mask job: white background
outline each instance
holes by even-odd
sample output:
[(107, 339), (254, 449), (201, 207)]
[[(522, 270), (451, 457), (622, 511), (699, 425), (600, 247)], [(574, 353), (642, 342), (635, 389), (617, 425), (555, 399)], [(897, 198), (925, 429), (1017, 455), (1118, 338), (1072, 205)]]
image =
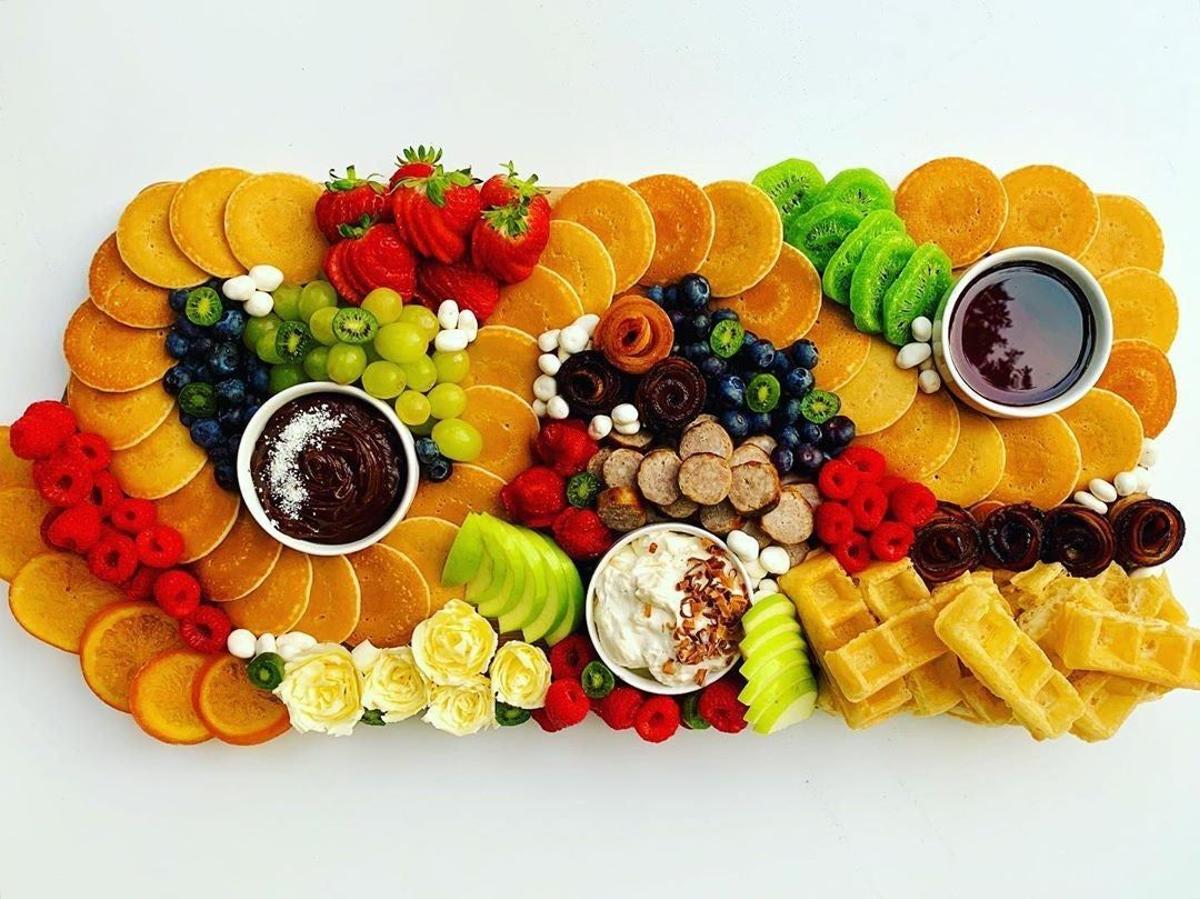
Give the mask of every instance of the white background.
[[(894, 182), (931, 156), (965, 154), (1003, 171), (1044, 161), (1075, 169), (1098, 190), (1133, 194), (1149, 204), (1167, 235), (1166, 269), (1183, 305), (1182, 332), (1173, 356), (1183, 390), (1158, 474), (1159, 492), (1195, 515), (1200, 497), (1189, 463), (1196, 423), (1197, 174), (1200, 110), (1200, 9), (1195, 2), (1030, 4), (664, 3), (463, 3), (66, 3), (0, 0), (0, 327), (4, 336), (0, 420), (12, 420), (30, 400), (59, 394), (66, 378), (58, 343), (69, 313), (84, 296), (87, 263), (128, 199), (143, 185), (218, 164), (321, 175), (332, 165), (387, 172), (394, 153), (419, 141), (447, 146), (447, 160), (485, 175), (510, 157), (551, 184), (677, 170), (701, 181), (743, 176), (790, 154), (814, 159), (826, 171), (869, 164)], [(89, 695), (72, 657), (36, 643), (0, 614), (0, 897), (249, 895), (564, 896), (972, 895), (1194, 895), (1200, 701), (1181, 692), (1141, 710), (1114, 742), (1091, 747), (1071, 738), (1040, 746), (1018, 729), (976, 729), (951, 720), (900, 719), (864, 734), (822, 716), (772, 739), (685, 734), (658, 748), (597, 722), (548, 738), (534, 727), (458, 741), (416, 724), (339, 740), (290, 736), (258, 749), (162, 747)], [(1196, 548), (1175, 563), (1174, 581), (1195, 615)]]

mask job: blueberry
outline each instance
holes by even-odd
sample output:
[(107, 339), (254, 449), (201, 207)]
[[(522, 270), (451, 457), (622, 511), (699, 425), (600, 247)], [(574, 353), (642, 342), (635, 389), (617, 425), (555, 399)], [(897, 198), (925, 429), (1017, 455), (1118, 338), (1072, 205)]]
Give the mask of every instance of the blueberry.
[(244, 426), (240, 409), (236, 407), (228, 407), (219, 410), (217, 414), (217, 421), (226, 435), (240, 434)]
[(764, 412), (753, 412), (748, 415), (751, 433), (758, 434), (765, 434), (770, 432), (771, 428), (771, 418), (769, 414)]
[(681, 332), (685, 325), (688, 319), (688, 315), (684, 312), (677, 310), (673, 310), (668, 313), (674, 329), (677, 334)]
[(430, 481), (435, 482), (441, 482), (447, 480), (450, 476), (452, 472), (452, 464), (447, 458), (441, 456), (429, 462), (426, 466), (426, 472)]
[(788, 474), (793, 470), (794, 460), (793, 450), (787, 447), (780, 445), (773, 450), (770, 455), (771, 461), (781, 475)]
[(261, 403), (257, 402), (249, 401), (241, 408), (242, 419), (244, 424), (248, 424), (253, 417), (261, 408)]
[(787, 425), (778, 429), (775, 433), (779, 445), (787, 448), (793, 450), (800, 446), (804, 441), (802, 440), (798, 429), (793, 425)]
[(190, 340), (182, 334), (172, 330), (167, 336), (165, 342), (165, 347), (168, 354), (174, 358), (178, 359), (182, 359), (187, 356), (191, 346)]
[(208, 368), (213, 377), (218, 380), (226, 378), (236, 373), (241, 363), (241, 354), (237, 345), (230, 342), (226, 342), (215, 345), (208, 358)]
[(218, 382), (215, 387), (218, 403), (227, 407), (239, 407), (246, 402), (246, 385), (241, 379), (231, 378)]
[(855, 438), (856, 430), (854, 422), (846, 416), (837, 414), (821, 425), (822, 436), (820, 442), (821, 446), (827, 449), (840, 449), (845, 447)]
[(222, 442), (208, 449), (207, 454), (208, 458), (214, 465), (230, 461), (234, 461), (236, 457), (236, 453), (231, 450), (227, 442)]
[(664, 298), (664, 288), (660, 285), (653, 285), (646, 289), (646, 297), (657, 304), (662, 305)]
[(209, 418), (195, 419), (190, 426), (191, 438), (195, 444), (206, 450), (219, 444), (224, 436), (220, 425), (217, 420)]
[(822, 432), (820, 426), (806, 420), (800, 420), (797, 425), (798, 430), (802, 443), (809, 444), (816, 444), (821, 440)]
[(784, 353), (776, 352), (775, 356), (771, 364), (767, 370), (778, 378), (782, 382), (787, 375), (793, 368), (793, 364)]
[(744, 345), (742, 351), (749, 363), (758, 370), (768, 370), (772, 364), (775, 356), (775, 350), (773, 345), (769, 340), (759, 339), (752, 344)]
[(795, 398), (788, 398), (781, 402), (774, 411), (773, 415), (775, 420), (782, 424), (796, 424), (802, 417), (802, 413), (799, 400)]
[(188, 355), (189, 359), (204, 362), (207, 360), (213, 350), (214, 344), (211, 338), (207, 336), (201, 336), (191, 339)]
[(726, 320), (740, 321), (740, 317), (736, 311), (730, 308), (721, 308), (711, 312), (711, 318), (713, 323)]
[(247, 378), (247, 386), (250, 392), (261, 397), (265, 397), (269, 392), (269, 386), (270, 376), (269, 369), (261, 366), (249, 367)]
[(223, 340), (237, 340), (242, 337), (247, 319), (246, 313), (240, 309), (232, 308), (225, 310), (222, 316), (212, 328), (214, 335)]
[(215, 478), (219, 486), (228, 491), (236, 491), (238, 488), (238, 481), (236, 467), (234, 463), (230, 462), (226, 462), (215, 466)]
[(423, 463), (427, 464), (442, 456), (435, 441), (429, 437), (422, 437), (415, 441), (415, 449), (418, 460)]
[(803, 474), (814, 474), (818, 471), (825, 460), (824, 454), (815, 446), (811, 444), (804, 444), (793, 452), (793, 471)]
[[(812, 390), (814, 383), (814, 378), (812, 373), (808, 368), (797, 367), (791, 369), (784, 378), (783, 385), (785, 391), (793, 397), (802, 397)], [(782, 359), (782, 354), (778, 357)]]
[(191, 338), (199, 337), (204, 333), (204, 329), (196, 325), (184, 316), (178, 316), (172, 330), (178, 331), (186, 337)]
[(710, 285), (706, 278), (698, 274), (687, 274), (677, 284), (678, 302), (681, 308), (692, 311), (701, 311), (707, 304), (711, 295)]
[(739, 439), (746, 437), (750, 431), (749, 420), (745, 413), (737, 410), (728, 410), (721, 414), (719, 419), (722, 426), (732, 438)]
[(170, 292), (168, 296), (168, 303), (170, 308), (177, 313), (182, 313), (185, 309), (189, 293), (189, 289), (175, 289)]
[(182, 412), (179, 412), (179, 420), (184, 427), (190, 428), (195, 421), (195, 417)]
[(708, 342), (699, 340), (685, 345), (683, 349), (683, 356), (693, 362), (698, 364), (713, 354)]
[(678, 290), (676, 285), (667, 285), (663, 291), (663, 298), (662, 303), (663, 307), (669, 310), (676, 309), (678, 301)]
[(744, 404), (745, 394), (745, 385), (742, 379), (734, 375), (726, 375), (721, 377), (716, 386), (717, 397), (721, 404), (732, 409), (737, 409)]
[(792, 344), (789, 350), (789, 354), (793, 362), (797, 365), (810, 370), (817, 366), (819, 359), (819, 351), (817, 347), (811, 340), (801, 339)]
[(727, 367), (726, 361), (715, 355), (710, 355), (702, 360), (698, 366), (701, 372), (708, 378), (717, 378), (725, 374)]
[(177, 395), (183, 387), (192, 382), (193, 378), (192, 374), (184, 365), (176, 365), (167, 371), (163, 380), (164, 389), (171, 395)]
[(709, 316), (702, 311), (691, 316), (687, 322), (689, 330), (693, 337), (698, 340), (707, 340), (712, 328), (712, 322)]

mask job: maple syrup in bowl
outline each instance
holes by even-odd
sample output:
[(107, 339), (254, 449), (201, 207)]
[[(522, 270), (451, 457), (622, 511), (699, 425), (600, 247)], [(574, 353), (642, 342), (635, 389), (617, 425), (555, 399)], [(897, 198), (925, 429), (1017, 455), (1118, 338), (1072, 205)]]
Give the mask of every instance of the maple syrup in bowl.
[(1107, 300), (1095, 278), (1075, 260), (1047, 248), (1017, 247), (990, 256), (968, 270), (942, 301), (934, 322), (934, 357), (944, 381), (961, 400), (987, 415), (1010, 418), (1038, 417), (1070, 407), (1094, 385), (1106, 366), (1112, 342), (1112, 322)]

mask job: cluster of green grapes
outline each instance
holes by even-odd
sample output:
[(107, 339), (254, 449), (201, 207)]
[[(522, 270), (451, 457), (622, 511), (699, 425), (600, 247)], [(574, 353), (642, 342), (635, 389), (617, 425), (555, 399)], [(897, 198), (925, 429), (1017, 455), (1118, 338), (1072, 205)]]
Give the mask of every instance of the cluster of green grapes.
[(339, 306), (336, 290), (326, 281), (319, 280), (300, 286), (283, 284), (273, 293), (274, 310), (265, 316), (248, 320), (243, 338), (246, 346), (270, 367), (270, 389), (273, 394), (304, 381), (329, 381), (344, 385), (357, 384), (370, 396), (393, 402), (399, 419), (418, 437), (431, 437), (442, 454), (453, 461), (473, 461), (483, 449), (480, 432), (460, 417), (466, 409), (467, 396), (462, 384), (471, 369), (467, 351), (430, 351), (440, 326), (435, 313), (416, 303), (405, 305), (400, 294), (388, 288), (373, 289), (359, 306)]

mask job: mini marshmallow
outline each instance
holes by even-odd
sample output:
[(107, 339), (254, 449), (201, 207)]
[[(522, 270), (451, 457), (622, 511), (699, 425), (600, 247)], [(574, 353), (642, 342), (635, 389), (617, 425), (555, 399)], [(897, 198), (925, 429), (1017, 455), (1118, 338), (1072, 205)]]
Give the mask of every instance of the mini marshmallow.
[(557, 350), (559, 346), (559, 338), (561, 333), (559, 329), (553, 329), (542, 333), (537, 340), (538, 348), (543, 352), (553, 352)]
[(563, 397), (556, 395), (547, 401), (547, 413), (550, 418), (558, 420), (564, 419), (568, 417), (570, 413), (569, 405)]
[(245, 303), (243, 308), (247, 315), (257, 318), (261, 318), (266, 316), (272, 312), (274, 303), (271, 294), (261, 291), (255, 290)]
[(546, 375), (552, 377), (556, 375), (561, 367), (562, 363), (554, 353), (543, 353), (538, 358), (538, 366), (541, 372)]
[(554, 397), (558, 395), (556, 378), (547, 374), (541, 374), (533, 381), (533, 393), (536, 398), (548, 403)]
[(450, 330), (458, 327), (459, 314), (459, 308), (457, 302), (451, 299), (446, 299), (438, 306), (437, 316), (438, 322), (440, 327), (445, 330)]
[(916, 367), (922, 362), (930, 358), (932, 354), (932, 349), (928, 343), (920, 342), (913, 342), (906, 345), (897, 353), (896, 360), (897, 366), (903, 369), (910, 369)]
[(1095, 478), (1089, 481), (1088, 488), (1090, 493), (1103, 502), (1108, 503), (1114, 502), (1118, 497), (1118, 492), (1113, 484), (1100, 478)]
[(253, 658), (255, 654), (256, 640), (252, 632), (242, 627), (231, 632), (227, 639), (227, 648), (230, 654), (239, 659), (248, 660)]
[(226, 298), (238, 302), (247, 302), (258, 288), (253, 278), (249, 275), (239, 275), (225, 281), (222, 286), (222, 292)]
[(730, 531), (726, 537), (726, 543), (731, 551), (735, 553), (742, 561), (748, 563), (759, 558), (760, 548), (757, 539), (741, 529), (735, 529)]
[(611, 413), (611, 417), (615, 425), (627, 425), (638, 421), (639, 417), (638, 411), (635, 406), (629, 403), (622, 403), (614, 407)]
[(586, 348), (589, 338), (585, 330), (577, 325), (569, 325), (561, 330), (559, 337), (559, 344), (560, 348), (571, 354), (582, 352)]
[(929, 318), (920, 315), (911, 322), (911, 335), (914, 341), (927, 342), (931, 339), (932, 335), (933, 325)]
[(596, 441), (600, 441), (606, 437), (612, 432), (614, 425), (612, 418), (603, 414), (592, 417), (588, 427), (588, 433), (591, 438)]
[(270, 293), (279, 287), (283, 282), (284, 276), (281, 270), (273, 265), (265, 264), (260, 264), (252, 267), (249, 271), (248, 276), (253, 282), (255, 289)]
[(1086, 491), (1079, 491), (1074, 494), (1075, 502), (1101, 515), (1107, 514), (1108, 508), (1106, 504), (1092, 494)]
[(936, 370), (930, 369), (931, 370), (921, 371), (918, 377), (918, 385), (922, 392), (928, 394), (932, 394), (940, 390), (942, 383), (941, 377)]
[(469, 342), (466, 331), (455, 328), (450, 330), (443, 330), (438, 332), (434, 339), (434, 345), (436, 350), (444, 352), (451, 352), (465, 350)]

